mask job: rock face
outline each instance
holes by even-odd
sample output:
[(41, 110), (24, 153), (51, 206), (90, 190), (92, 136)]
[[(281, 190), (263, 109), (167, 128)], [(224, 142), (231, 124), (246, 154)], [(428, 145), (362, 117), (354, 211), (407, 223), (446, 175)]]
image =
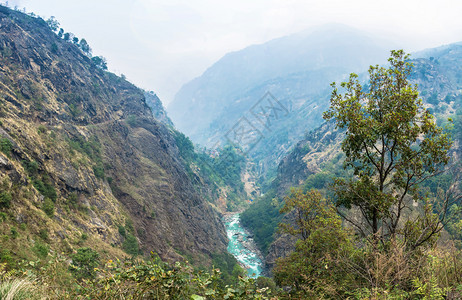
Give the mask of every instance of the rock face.
[(155, 93), (151, 91), (144, 93), (147, 105), (151, 108), (154, 117), (161, 122), (165, 124), (174, 127), (173, 123), (168, 116), (167, 113), (164, 108), (161, 101)]
[[(124, 226), (136, 238), (144, 253), (155, 252), (165, 259), (177, 260), (186, 254), (196, 258), (207, 257), (216, 252), (225, 252), (227, 241), (224, 227), (217, 214), (196, 191), (180, 157), (173, 130), (165, 125), (171, 123), (156, 96), (144, 92), (122, 78), (98, 68), (76, 45), (59, 39), (48, 27), (45, 21), (0, 6), (0, 136), (11, 141), (12, 150), (0, 155), (1, 178), (12, 188), (23, 181), (24, 187), (16, 187), (19, 197), (14, 198), (9, 213), (14, 215), (28, 210), (26, 218), (34, 233), (47, 223), (51, 237), (70, 240), (73, 235), (87, 234), (99, 242), (91, 246), (116, 252), (110, 245), (122, 246), (125, 241), (120, 229)], [(56, 207), (51, 219), (40, 209), (49, 195), (39, 189), (39, 180), (55, 191), (55, 195), (50, 194)], [(156, 98), (157, 107), (146, 105), (146, 97)]]

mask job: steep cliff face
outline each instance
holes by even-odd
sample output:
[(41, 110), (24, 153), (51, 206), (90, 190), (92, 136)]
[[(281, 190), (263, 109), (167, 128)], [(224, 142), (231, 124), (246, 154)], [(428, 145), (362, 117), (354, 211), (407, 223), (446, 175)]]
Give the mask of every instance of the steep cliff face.
[(145, 98), (147, 105), (151, 108), (153, 116), (158, 120), (163, 123), (170, 126), (174, 126), (172, 121), (171, 120), (168, 116), (166, 111), (162, 104), (161, 100), (159, 98), (154, 92), (150, 91), (144, 93)]
[[(35, 237), (43, 228), (48, 230), (52, 246), (60, 250), (66, 245), (68, 251), (85, 244), (120, 255), (118, 248), (135, 249), (138, 242), (144, 253), (155, 252), (165, 259), (176, 260), (185, 254), (196, 258), (226, 251), (226, 234), (218, 215), (197, 193), (180, 158), (173, 131), (155, 119), (145, 100), (144, 92), (125, 80), (100, 69), (73, 44), (59, 39), (42, 20), (0, 7), (0, 133), (2, 144), (0, 159), (2, 192), (13, 195), (9, 204), (1, 208), (9, 217), (12, 226), (25, 224), (24, 238)], [(83, 234), (90, 237), (76, 244), (75, 240)]]

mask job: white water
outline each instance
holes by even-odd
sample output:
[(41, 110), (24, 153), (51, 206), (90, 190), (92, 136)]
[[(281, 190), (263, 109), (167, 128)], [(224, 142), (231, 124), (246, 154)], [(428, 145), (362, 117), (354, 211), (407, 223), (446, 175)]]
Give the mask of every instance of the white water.
[(249, 277), (256, 278), (260, 276), (262, 271), (262, 261), (257, 253), (256, 248), (252, 239), (248, 235), (242, 227), (240, 223), (240, 214), (235, 214), (225, 218), (225, 224), (229, 241), (228, 248), (228, 252), (232, 254), (241, 264), (245, 266)]

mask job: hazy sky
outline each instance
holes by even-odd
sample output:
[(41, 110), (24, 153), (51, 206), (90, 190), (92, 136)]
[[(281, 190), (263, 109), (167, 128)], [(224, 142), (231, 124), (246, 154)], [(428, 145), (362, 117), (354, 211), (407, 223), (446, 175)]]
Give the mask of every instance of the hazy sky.
[(155, 91), (164, 103), (168, 103), (182, 84), (199, 75), (209, 66), (228, 52), (238, 50), (249, 45), (264, 42), (271, 39), (327, 23), (343, 23), (381, 36), (399, 43), (408, 50), (418, 50), (462, 40), (462, 0), (390, 0), (384, 1), (364, 0), (228, 0), (172, 0), (166, 1), (144, 0), (9, 0), (10, 7), (17, 5), (44, 17), (55, 16), (65, 30), (73, 33), (80, 38), (84, 37), (93, 49), (93, 54), (107, 57), (109, 69), (117, 73), (124, 73), (129, 80), (143, 88)]

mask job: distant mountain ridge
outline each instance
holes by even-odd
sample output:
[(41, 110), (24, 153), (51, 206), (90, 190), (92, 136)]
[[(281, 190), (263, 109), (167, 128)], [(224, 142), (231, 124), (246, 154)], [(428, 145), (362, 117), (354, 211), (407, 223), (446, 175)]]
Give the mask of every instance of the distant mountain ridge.
[[(253, 125), (261, 130), (265, 137), (250, 155), (257, 161), (266, 160), (268, 164), (278, 161), (297, 140), (301, 138), (306, 130), (311, 130), (322, 123), (321, 114), (327, 104), (326, 92), (331, 82), (341, 80), (351, 72), (363, 71), (371, 64), (384, 62), (391, 48), (391, 43), (377, 39), (355, 29), (339, 24), (332, 24), (320, 28), (272, 40), (264, 44), (251, 46), (239, 51), (227, 54), (207, 70), (199, 77), (184, 85), (177, 94), (174, 100), (168, 107), (169, 114), (176, 126), (190, 136), (193, 141), (210, 147), (220, 140), (225, 143), (223, 137), (241, 117), (246, 117), (250, 108), (269, 91), (283, 105), (292, 111), (287, 118), (278, 120), (270, 130), (265, 130), (256, 121)], [(301, 121), (304, 126), (297, 126)]]

